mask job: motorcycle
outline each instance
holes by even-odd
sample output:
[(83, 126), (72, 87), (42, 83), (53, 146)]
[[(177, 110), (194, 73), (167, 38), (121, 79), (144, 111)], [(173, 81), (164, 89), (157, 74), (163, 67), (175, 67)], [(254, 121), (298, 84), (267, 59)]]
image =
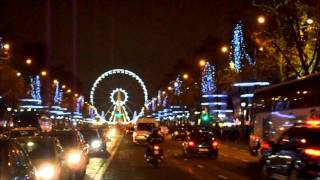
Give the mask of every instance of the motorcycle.
[(159, 164), (163, 159), (163, 151), (159, 144), (158, 146), (157, 144), (155, 145), (151, 145), (147, 148), (150, 148), (147, 150), (148, 152), (146, 156), (146, 159), (149, 164), (156, 168), (160, 165)]

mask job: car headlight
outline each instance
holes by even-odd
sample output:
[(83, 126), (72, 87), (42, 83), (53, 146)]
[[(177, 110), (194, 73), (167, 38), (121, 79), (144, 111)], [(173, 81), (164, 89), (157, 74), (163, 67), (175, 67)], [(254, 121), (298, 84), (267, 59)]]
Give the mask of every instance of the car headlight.
[(93, 140), (91, 143), (91, 147), (97, 149), (101, 147), (102, 142), (99, 140)]
[(75, 165), (80, 163), (81, 161), (81, 153), (79, 152), (72, 152), (68, 154), (67, 159), (68, 163), (71, 165)]
[(177, 131), (175, 131), (174, 134), (177, 135), (180, 133)]
[(53, 165), (49, 164), (44, 164), (40, 166), (36, 171), (36, 175), (38, 178), (39, 179), (52, 179), (54, 177), (55, 173), (55, 169)]

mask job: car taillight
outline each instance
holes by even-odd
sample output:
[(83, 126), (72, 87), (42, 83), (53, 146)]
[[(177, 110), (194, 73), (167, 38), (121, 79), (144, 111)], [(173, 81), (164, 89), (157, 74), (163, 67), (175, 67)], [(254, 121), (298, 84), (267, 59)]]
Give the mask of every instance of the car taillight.
[(262, 142), (261, 147), (263, 149), (269, 149), (270, 147), (268, 143), (266, 142)]
[(320, 149), (315, 149), (309, 148), (304, 150), (305, 154), (312, 156), (315, 156), (320, 157)]
[(218, 146), (218, 142), (213, 142), (212, 145), (213, 147), (217, 147)]
[(155, 150), (159, 150), (160, 148), (160, 147), (156, 145), (153, 147)]
[(320, 120), (318, 119), (308, 119), (306, 122), (307, 125), (311, 127), (320, 127)]
[(188, 146), (192, 147), (196, 144), (192, 141), (189, 141), (188, 144)]

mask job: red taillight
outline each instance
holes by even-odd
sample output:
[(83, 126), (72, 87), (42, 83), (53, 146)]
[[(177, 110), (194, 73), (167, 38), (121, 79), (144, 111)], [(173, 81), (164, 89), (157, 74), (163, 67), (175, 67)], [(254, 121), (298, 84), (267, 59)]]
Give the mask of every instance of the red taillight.
[(188, 144), (188, 146), (194, 146), (196, 144), (192, 141), (189, 141)]
[(268, 143), (266, 142), (262, 142), (261, 148), (264, 149), (269, 149), (270, 147)]
[(308, 119), (306, 122), (307, 125), (311, 127), (316, 127), (320, 126), (320, 120), (318, 119)]
[(217, 147), (218, 146), (218, 142), (214, 142), (213, 141), (212, 146)]
[(304, 150), (305, 154), (312, 156), (316, 156), (319, 157), (320, 155), (320, 149), (313, 149), (309, 148)]
[(155, 150), (159, 150), (161, 148), (159, 146), (155, 145), (154, 148)]

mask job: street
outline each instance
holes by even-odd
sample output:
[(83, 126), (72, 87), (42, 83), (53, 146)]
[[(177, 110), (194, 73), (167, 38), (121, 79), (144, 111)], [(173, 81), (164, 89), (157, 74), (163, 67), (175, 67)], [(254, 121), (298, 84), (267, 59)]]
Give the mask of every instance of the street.
[[(182, 156), (181, 141), (172, 141), (170, 136), (167, 137), (163, 146), (165, 153), (165, 159), (161, 164), (159, 168), (154, 168), (147, 164), (144, 158), (145, 146), (133, 145), (131, 136), (118, 136), (114, 138), (113, 148), (110, 146), (110, 155), (107, 159), (99, 158), (91, 158), (90, 163), (87, 169), (87, 174), (86, 179), (110, 179), (114, 180), (131, 179), (135, 180), (150, 179), (222, 179), (260, 179), (260, 169), (256, 158), (251, 156), (244, 145), (229, 143), (225, 143), (220, 146), (219, 156), (217, 160), (210, 159), (202, 157), (186, 158)], [(119, 147), (114, 147), (118, 145), (120, 141)]]

